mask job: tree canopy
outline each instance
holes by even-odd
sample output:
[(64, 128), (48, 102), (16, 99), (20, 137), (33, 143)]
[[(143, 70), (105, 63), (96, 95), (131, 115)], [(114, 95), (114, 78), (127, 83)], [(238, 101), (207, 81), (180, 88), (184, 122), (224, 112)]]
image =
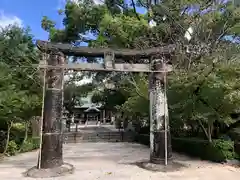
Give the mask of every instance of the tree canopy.
[[(38, 114), (35, 110), (40, 109), (40, 96), (42, 91), (41, 86), (40, 79), (38, 75), (37, 69), (31, 68), (31, 64), (39, 62), (38, 53), (33, 42), (32, 36), (29, 34), (29, 30), (25, 30), (14, 26), (10, 26), (0, 32), (0, 54), (1, 80), (1, 108), (1, 119), (13, 119), (14, 117), (29, 118), (33, 115), (32, 113)], [(28, 112), (26, 115), (26, 111)]]
[[(1, 73), (0, 82), (0, 116), (1, 130), (5, 131), (7, 132), (4, 140), (5, 144), (4, 153), (11, 151), (8, 147), (8, 145), (12, 145), (10, 149), (15, 147), (15, 141), (11, 141), (13, 137), (19, 139), (20, 137), (14, 137), (10, 136), (12, 132), (11, 129), (16, 123), (25, 124), (25, 136), (22, 145), (27, 140), (28, 128), (30, 121), (33, 116), (40, 116), (41, 105), (42, 85), (40, 79), (40, 71), (32, 67), (32, 64), (36, 64), (39, 63), (39, 53), (35, 47), (32, 36), (29, 32), (29, 29), (25, 29), (15, 26), (8, 26), (0, 31), (0, 75)], [(19, 134), (15, 135), (19, 136)]]

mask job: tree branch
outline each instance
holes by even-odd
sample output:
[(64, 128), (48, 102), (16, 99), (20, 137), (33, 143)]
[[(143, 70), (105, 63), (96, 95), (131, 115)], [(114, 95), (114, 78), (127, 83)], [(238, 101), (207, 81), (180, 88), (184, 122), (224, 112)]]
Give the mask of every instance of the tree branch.
[(198, 122), (202, 129), (207, 139), (209, 140), (209, 136), (207, 131), (203, 125), (201, 120), (198, 119)]
[(147, 99), (145, 95), (144, 97), (144, 94), (142, 94), (136, 82), (132, 76), (131, 79), (132, 81), (129, 80), (129, 81), (135, 88), (137, 94), (141, 97), (145, 99)]
[(148, 5), (146, 5), (141, 1), (143, 0), (138, 0), (138, 2), (140, 5), (141, 6), (145, 8), (148, 8)]
[(140, 20), (139, 14), (137, 13), (135, 4), (134, 0), (131, 0), (134, 11), (135, 14), (138, 20)]

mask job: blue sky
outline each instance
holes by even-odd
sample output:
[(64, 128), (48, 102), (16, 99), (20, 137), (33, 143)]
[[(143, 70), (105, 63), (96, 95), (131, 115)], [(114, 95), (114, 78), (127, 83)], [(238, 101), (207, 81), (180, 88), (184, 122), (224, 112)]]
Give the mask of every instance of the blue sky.
[(51, 19), (57, 22), (57, 26), (61, 27), (62, 17), (58, 15), (57, 10), (62, 7), (64, 6), (64, 0), (42, 0), (38, 1), (34, 0), (0, 0), (0, 26), (4, 27), (8, 24), (12, 24), (14, 22), (23, 26), (28, 26), (31, 28), (32, 32), (36, 39), (40, 39), (47, 40), (48, 38), (48, 34), (44, 31), (41, 28), (41, 20), (43, 16), (47, 16)]

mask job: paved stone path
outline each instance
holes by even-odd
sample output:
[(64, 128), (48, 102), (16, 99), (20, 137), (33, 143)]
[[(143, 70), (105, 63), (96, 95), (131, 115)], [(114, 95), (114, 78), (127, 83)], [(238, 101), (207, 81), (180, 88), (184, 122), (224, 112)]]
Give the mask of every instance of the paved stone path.
[[(179, 171), (166, 173), (160, 172), (154, 172), (143, 169), (135, 165), (136, 162), (142, 161), (148, 159), (149, 155), (149, 149), (146, 147), (138, 144), (124, 143), (83, 143), (79, 144), (66, 144), (64, 147), (64, 158), (65, 162), (73, 164), (75, 167), (75, 173), (64, 177), (52, 178), (47, 178), (51, 180), (162, 180), (160, 179), (169, 180), (224, 180), (228, 179), (235, 180), (239, 180), (240, 176), (240, 168), (236, 168), (224, 165), (211, 163), (209, 162), (191, 159), (181, 155), (174, 154), (174, 157), (177, 161), (189, 166)], [(36, 165), (37, 159), (37, 151), (18, 155), (14, 157), (7, 158), (0, 162), (0, 179), (7, 180), (30, 180), (34, 178), (27, 178), (22, 176), (22, 173), (28, 169)]]

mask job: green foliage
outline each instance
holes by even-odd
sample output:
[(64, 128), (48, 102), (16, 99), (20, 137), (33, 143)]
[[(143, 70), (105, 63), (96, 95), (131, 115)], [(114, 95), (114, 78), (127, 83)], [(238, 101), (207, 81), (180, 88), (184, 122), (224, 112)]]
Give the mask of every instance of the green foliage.
[(11, 129), (11, 135), (10, 133), (11, 140), (13, 140), (19, 145), (20, 145), (23, 139), (25, 132), (25, 127), (23, 123), (17, 123), (13, 124), (13, 125)]
[(7, 154), (11, 155), (11, 156), (16, 154), (18, 150), (18, 146), (14, 140), (10, 141), (9, 141), (8, 147), (7, 150)]
[[(29, 121), (32, 116), (36, 116), (40, 113), (41, 103), (41, 85), (40, 81), (39, 72), (31, 66), (39, 62), (39, 53), (35, 47), (33, 42), (33, 38), (29, 32), (29, 29), (25, 29), (14, 26), (10, 26), (5, 28), (0, 31), (0, 120), (2, 125), (0, 129), (4, 131), (8, 131), (10, 140), (9, 143), (4, 141), (4, 143), (10, 145), (7, 148), (7, 153), (11, 155), (15, 154), (19, 144), (21, 143), (21, 136), (24, 136), (24, 131), (21, 126), (23, 124)], [(7, 139), (7, 135), (3, 138)]]
[(64, 106), (69, 113), (69, 115), (71, 115), (73, 114), (73, 110), (75, 106), (80, 106), (82, 104), (81, 99), (82, 97), (86, 97), (88, 94), (88, 93), (92, 91), (93, 87), (91, 84), (77, 85), (73, 82), (70, 80), (71, 81), (67, 82), (64, 88)]
[(104, 107), (108, 108), (106, 109), (110, 109), (114, 110), (116, 106), (122, 105), (124, 103), (125, 99), (125, 98), (121, 91), (108, 89), (104, 89), (103, 91), (99, 91), (94, 93), (92, 97), (92, 102), (95, 103), (102, 103)]
[[(189, 70), (176, 70), (173, 74), (169, 76), (169, 88), (168, 92), (171, 123), (175, 123), (176, 121), (183, 122), (182, 126), (187, 123), (193, 125), (197, 122), (197, 124), (202, 126), (203, 130), (209, 128), (214, 128), (212, 124), (216, 121), (227, 126), (237, 121), (231, 118), (231, 114), (239, 111), (240, 93), (238, 86), (239, 76), (239, 69), (240, 65), (238, 60), (239, 56), (239, 49), (236, 54), (232, 51), (232, 47), (228, 47), (222, 52), (218, 51), (218, 55), (214, 54), (211, 58), (214, 63), (210, 63), (204, 59)], [(230, 52), (234, 53), (226, 59), (225, 55)], [(211, 134), (206, 134), (207, 138), (210, 138)], [(180, 125), (179, 122), (176, 126)]]
[(28, 152), (39, 148), (39, 142), (40, 144), (39, 139), (40, 138), (30, 138), (26, 140), (22, 146), (21, 152)]
[(17, 130), (20, 131), (24, 132), (25, 128), (25, 127), (23, 123), (16, 123), (14, 124), (13, 124), (12, 128)]
[[(136, 18), (127, 16), (112, 17), (111, 15), (106, 14), (102, 20), (100, 24), (100, 32), (97, 40), (96, 41), (100, 40), (105, 39), (108, 46), (122, 47), (126, 47), (130, 48), (133, 47), (132, 43), (149, 28), (146, 20), (142, 19), (140, 21)], [(108, 39), (110, 35), (111, 39)], [(106, 34), (108, 35), (106, 37), (105, 33)]]
[(136, 116), (147, 117), (149, 112), (148, 90), (148, 85), (147, 76), (143, 74), (139, 74), (141, 75), (137, 75), (133, 76), (134, 75), (127, 76), (123, 79), (121, 84), (117, 84), (122, 92), (125, 96), (125, 102), (121, 106), (117, 106), (118, 110), (122, 112), (124, 112), (125, 115), (130, 116)]
[(38, 55), (36, 50), (32, 41), (32, 37), (27, 30), (12, 26), (5, 29), (0, 32), (0, 71), (1, 75), (0, 82), (0, 92), (1, 96), (0, 101), (0, 119), (7, 119), (12, 120), (27, 119), (31, 118), (32, 115), (36, 114), (40, 107), (40, 95), (41, 91), (39, 78), (34, 68), (25, 68), (22, 66), (30, 66), (34, 63), (38, 63)]
[[(227, 160), (234, 159), (238, 157), (234, 151), (234, 142), (230, 141), (220, 140), (222, 139), (214, 140), (212, 144), (205, 140), (195, 139), (197, 138), (172, 138), (172, 147), (174, 151), (201, 158), (201, 159), (214, 161), (215, 162), (224, 162)], [(138, 134), (135, 139), (138, 142), (142, 144), (147, 145), (149, 146), (150, 142), (150, 138), (148, 134)]]
[(51, 31), (54, 27), (56, 24), (57, 23), (55, 23), (48, 18), (49, 17), (43, 16), (43, 18), (41, 24), (42, 28), (47, 31)]
[[(21, 152), (28, 152), (39, 148), (39, 138), (30, 138), (26, 140), (22, 145), (20, 153)], [(10, 140), (12, 141), (9, 141), (8, 149), (7, 150), (7, 154), (11, 156), (13, 156), (17, 154), (18, 153), (19, 153), (20, 144), (16, 143), (15, 140)]]
[(209, 160), (217, 162), (223, 162), (227, 160), (228, 159), (232, 159), (236, 158), (236, 155), (234, 151), (234, 143), (231, 141), (218, 140), (214, 140), (213, 143), (209, 143), (208, 141), (196, 139), (184, 138), (173, 138), (172, 141), (172, 146), (174, 150), (180, 152), (197, 157), (199, 157), (205, 160)]

